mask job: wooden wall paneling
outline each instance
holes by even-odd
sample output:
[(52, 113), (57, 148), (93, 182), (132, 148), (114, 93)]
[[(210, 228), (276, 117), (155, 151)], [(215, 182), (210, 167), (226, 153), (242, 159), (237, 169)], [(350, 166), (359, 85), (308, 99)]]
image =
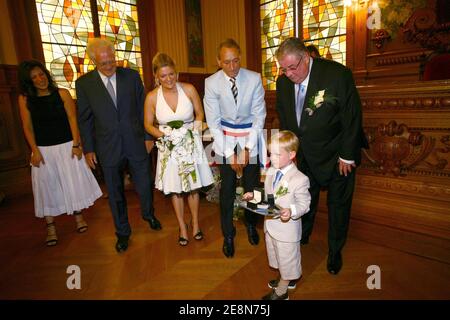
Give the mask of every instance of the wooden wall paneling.
[(12, 26), (14, 42), (16, 47), (17, 58), (18, 62), (29, 59), (36, 59), (42, 62), (45, 61), (43, 52), (40, 32), (36, 6), (34, 1), (22, 0), (16, 0), (12, 1), (8, 1), (9, 11), (12, 17), (11, 21), (13, 25)]
[[(367, 35), (365, 47), (367, 52), (363, 58), (363, 53), (359, 54), (359, 60), (364, 58), (367, 71), (365, 76), (362, 68), (357, 67), (355, 77), (359, 83), (374, 84), (382, 84), (388, 82), (395, 83), (402, 82), (404, 83), (418, 81), (420, 78), (421, 66), (426, 56), (435, 50), (448, 51), (448, 47), (449, 32), (448, 23), (440, 23), (436, 18), (438, 13), (436, 7), (436, 1), (430, 0), (426, 8), (418, 8), (407, 18), (403, 17), (404, 21), (397, 21), (402, 24), (394, 34), (390, 34), (391, 30), (371, 30), (367, 29)], [(367, 12), (357, 12), (357, 21), (361, 20), (361, 26)], [(383, 32), (390, 37), (387, 40), (380, 36)]]
[(31, 191), (29, 175), (29, 150), (27, 146), (23, 135), (17, 100), (18, 95), (17, 88), (17, 67), (9, 65), (0, 65), (0, 190), (7, 195), (27, 193)]
[(17, 80), (16, 76), (17, 68), (13, 66), (0, 65), (0, 71), (2, 74), (1, 79), (5, 81), (0, 84), (0, 158), (2, 161), (1, 169), (5, 170), (22, 166), (28, 163), (24, 151), (26, 150), (20, 124), (20, 118), (18, 110), (17, 97)]
[(367, 33), (368, 29), (366, 24), (367, 20), (367, 12), (360, 8), (357, 10), (349, 10), (348, 12), (347, 25), (350, 31), (347, 37), (349, 37), (349, 43), (347, 46), (348, 53), (346, 58), (350, 58), (347, 64), (352, 70), (356, 83), (364, 83), (367, 71), (366, 68), (367, 37), (368, 37)]
[(241, 65), (245, 67), (247, 65), (246, 48), (246, 39), (244, 7), (244, 1), (235, 0), (223, 1), (212, 1), (202, 0), (202, 6), (204, 17), (204, 39), (206, 56), (205, 57), (205, 73), (212, 73), (216, 72), (218, 67), (216, 59), (217, 48), (221, 41), (227, 38), (233, 38), (239, 43), (242, 52), (241, 61)]
[(359, 88), (364, 110), (364, 127), (371, 148), (364, 153), (363, 162), (358, 174), (352, 217), (365, 230), (372, 226), (374, 231), (386, 229), (386, 233), (364, 233), (357, 229), (355, 231), (360, 238), (443, 261), (450, 262), (450, 245), (450, 82), (442, 81), (419, 82), (391, 85), (368, 86)]
[(261, 34), (260, 10), (259, 9), (260, 1), (256, 0), (245, 0), (245, 18), (246, 40), (246, 46), (247, 50), (246, 54), (247, 58), (247, 68), (256, 72), (261, 73), (262, 69), (261, 44), (260, 36)]
[(144, 1), (137, 1), (138, 16), (140, 35), (141, 48), (142, 58), (142, 62), (144, 73), (144, 84), (147, 91), (151, 90), (154, 85), (154, 77), (152, 71), (152, 57), (156, 54), (157, 50), (156, 28), (155, 11), (154, 0), (148, 0)]
[(17, 58), (14, 41), (13, 35), (12, 22), (11, 23), (12, 18), (7, 2), (3, 0), (4, 1), (0, 1), (0, 12), (2, 12), (2, 17), (0, 20), (0, 64), (8, 64), (12, 65), (17, 64)]
[[(187, 44), (184, 9), (184, 0), (155, 0), (155, 12), (157, 47), (157, 51), (166, 53), (172, 57), (176, 63), (178, 71), (183, 72), (189, 71), (188, 70)], [(153, 57), (145, 57), (150, 60), (150, 62)]]
[(189, 73), (179, 73), (179, 81), (182, 82), (186, 82), (192, 84), (196, 89), (199, 95), (202, 102), (203, 104), (204, 90), (204, 83), (206, 78), (212, 74)]
[(367, 67), (366, 84), (372, 83), (381, 84), (387, 81), (394, 83), (397, 82), (407, 82), (418, 81), (420, 76), (420, 64), (423, 58), (429, 51), (419, 48), (412, 50), (398, 50), (379, 53), (369, 53), (366, 58)]

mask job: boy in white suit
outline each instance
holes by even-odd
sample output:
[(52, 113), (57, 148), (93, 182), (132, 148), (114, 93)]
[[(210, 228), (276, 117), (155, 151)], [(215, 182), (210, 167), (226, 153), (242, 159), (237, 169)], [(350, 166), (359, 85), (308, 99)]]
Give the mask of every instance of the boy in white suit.
[[(288, 286), (295, 280), (300, 278), (302, 271), (301, 266), (300, 243), (302, 229), (300, 216), (308, 212), (311, 199), (309, 191), (309, 178), (301, 173), (293, 162), (299, 146), (299, 141), (296, 135), (290, 131), (280, 131), (272, 136), (269, 146), (271, 164), (265, 180), (265, 194), (273, 194), (276, 206), (281, 208), (279, 218), (266, 217), (264, 227), (267, 254), (270, 267), (278, 269), (280, 273), (280, 280), (269, 280), (269, 287), (274, 289), (262, 298), (264, 300), (288, 300)], [(249, 200), (253, 198), (253, 193), (249, 192), (244, 195), (244, 199)]]

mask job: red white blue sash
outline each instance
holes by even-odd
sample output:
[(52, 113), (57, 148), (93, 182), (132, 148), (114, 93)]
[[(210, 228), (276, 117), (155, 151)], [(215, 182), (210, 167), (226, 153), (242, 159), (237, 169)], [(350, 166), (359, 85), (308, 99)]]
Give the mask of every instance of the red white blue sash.
[(249, 135), (251, 127), (252, 127), (252, 123), (244, 124), (234, 124), (221, 120), (221, 124), (223, 131), (224, 135), (228, 136), (239, 137), (244, 137)]
[[(252, 127), (252, 123), (242, 124), (235, 124), (231, 123), (221, 120), (221, 124), (224, 135), (237, 138), (247, 137), (250, 133)], [(262, 168), (268, 168), (270, 163), (267, 156), (267, 152), (265, 138), (261, 129), (261, 134), (258, 135), (258, 145), (257, 145), (260, 164)]]

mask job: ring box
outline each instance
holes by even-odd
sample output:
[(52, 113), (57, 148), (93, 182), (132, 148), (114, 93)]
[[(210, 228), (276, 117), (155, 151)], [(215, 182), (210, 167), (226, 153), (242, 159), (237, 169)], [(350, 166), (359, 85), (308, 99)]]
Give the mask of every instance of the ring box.
[(253, 192), (253, 199), (247, 202), (247, 207), (255, 210), (259, 208), (263, 208), (267, 205), (262, 204), (261, 202), (263, 201), (264, 197), (264, 189), (262, 188), (255, 188)]

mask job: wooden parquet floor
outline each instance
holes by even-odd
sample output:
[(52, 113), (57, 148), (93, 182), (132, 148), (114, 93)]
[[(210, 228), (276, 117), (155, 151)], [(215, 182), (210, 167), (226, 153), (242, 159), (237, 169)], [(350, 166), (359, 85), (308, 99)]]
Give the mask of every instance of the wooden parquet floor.
[[(147, 223), (141, 219), (137, 197), (133, 191), (127, 191), (129, 217), (133, 232), (128, 251), (118, 255), (114, 249), (115, 237), (107, 200), (99, 199), (94, 206), (84, 212), (90, 229), (84, 234), (76, 234), (74, 217), (62, 216), (56, 219), (59, 241), (57, 246), (48, 248), (43, 244), (46, 234), (44, 222), (34, 217), (32, 195), (8, 199), (0, 208), (0, 299), (90, 299), (227, 300), (258, 300), (268, 292), (267, 281), (276, 277), (277, 273), (268, 267), (263, 240), (256, 248), (248, 244), (244, 223), (237, 220), (236, 253), (234, 259), (226, 259), (221, 252), (222, 242), (218, 205), (201, 200), (201, 227), (206, 237), (201, 241), (192, 240), (192, 228), (188, 247), (178, 246), (178, 229), (170, 201), (155, 191), (155, 206), (157, 215), (163, 225), (163, 230), (157, 232), (150, 229)], [(450, 266), (444, 263), (371, 244), (349, 237), (343, 255), (345, 264), (338, 276), (332, 276), (326, 272), (327, 247), (326, 242), (327, 221), (319, 216), (310, 243), (302, 248), (303, 276), (296, 289), (290, 292), (290, 300), (326, 299), (450, 299)], [(378, 265), (381, 270), (381, 290), (369, 290), (366, 285), (368, 275), (366, 270), (369, 265)], [(69, 275), (66, 271), (69, 265), (78, 265), (81, 270), (81, 289), (69, 290), (65, 284)], [(257, 228), (262, 236), (262, 220)], [(188, 223), (190, 218), (188, 213), (186, 217)]]

